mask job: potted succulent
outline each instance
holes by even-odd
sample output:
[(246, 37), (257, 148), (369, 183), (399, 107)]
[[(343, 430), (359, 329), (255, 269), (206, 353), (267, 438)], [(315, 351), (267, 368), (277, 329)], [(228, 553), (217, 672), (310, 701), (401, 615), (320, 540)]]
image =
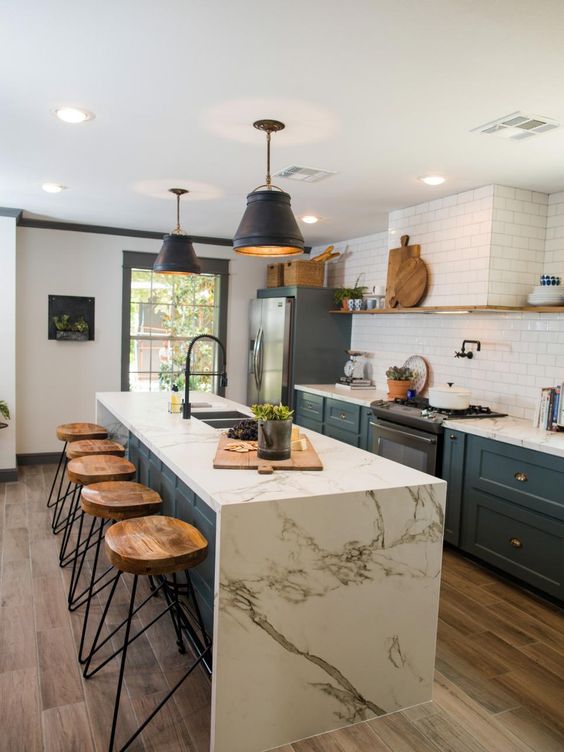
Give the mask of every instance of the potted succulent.
[(69, 314), (63, 314), (60, 316), (54, 316), (53, 320), (56, 330), (56, 339), (61, 340), (84, 341), (89, 339), (89, 325), (81, 315), (76, 321), (72, 322)]
[(404, 366), (391, 366), (386, 372), (388, 391), (388, 398), (393, 399), (398, 398), (405, 399), (414, 376), (414, 374), (412, 370)]
[[(4, 400), (0, 400), (0, 416), (5, 420), (10, 420), (10, 413), (7, 404)], [(8, 424), (0, 421), (0, 428), (6, 428)]]
[(262, 459), (273, 460), (280, 460), (289, 459), (291, 455), (291, 435), (293, 411), (283, 404), (275, 405), (268, 403), (251, 405), (251, 410), (257, 420), (258, 428), (258, 441), (257, 456)]
[(360, 310), (360, 303), (356, 303), (351, 306), (349, 303), (350, 300), (358, 301), (362, 301), (363, 296), (368, 287), (359, 285), (360, 274), (353, 287), (349, 288), (344, 287), (335, 289), (334, 298), (335, 304), (345, 310)]

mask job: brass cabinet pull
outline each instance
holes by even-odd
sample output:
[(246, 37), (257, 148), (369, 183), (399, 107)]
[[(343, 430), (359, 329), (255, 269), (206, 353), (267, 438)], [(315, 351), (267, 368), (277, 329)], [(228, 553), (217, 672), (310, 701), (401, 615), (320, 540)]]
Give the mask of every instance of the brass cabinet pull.
[(527, 475), (523, 472), (519, 471), (514, 474), (515, 479), (520, 482), (526, 482), (528, 479)]
[(341, 420), (345, 420), (347, 416), (346, 417), (346, 413), (341, 413), (339, 417), (340, 417)]
[(449, 437), (449, 439), (453, 441), (457, 440), (457, 436), (453, 434), (450, 434)]
[(521, 540), (515, 537), (513, 537), (509, 539), (510, 544), (515, 548), (519, 548), (517, 549), (523, 548), (523, 544)]

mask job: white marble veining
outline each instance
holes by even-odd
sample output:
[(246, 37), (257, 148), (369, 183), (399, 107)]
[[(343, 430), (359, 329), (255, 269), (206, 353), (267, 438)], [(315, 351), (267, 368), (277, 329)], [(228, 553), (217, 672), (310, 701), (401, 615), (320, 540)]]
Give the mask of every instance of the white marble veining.
[[(312, 432), (308, 432), (326, 467), (321, 472), (278, 472), (264, 478), (253, 471), (213, 470), (212, 465), (218, 432), (195, 419), (186, 421), (166, 413), (167, 394), (104, 393), (98, 395), (98, 416), (105, 425), (126, 426), (217, 512), (212, 697), (212, 752), (262, 752), (307, 737), (430, 700), (434, 666), (446, 486), (445, 482)], [(239, 405), (211, 396), (214, 407), (247, 411)]]
[[(445, 421), (443, 425), (447, 428), (492, 439), (558, 456), (564, 457), (564, 431), (556, 432), (535, 428), (529, 420), (508, 416), (503, 418), (457, 419)], [(296, 389), (326, 397), (338, 398), (351, 403), (369, 407), (371, 402), (380, 399), (387, 399), (386, 393), (375, 390), (361, 393), (352, 393), (339, 389), (333, 385), (314, 384), (316, 385), (296, 385)]]

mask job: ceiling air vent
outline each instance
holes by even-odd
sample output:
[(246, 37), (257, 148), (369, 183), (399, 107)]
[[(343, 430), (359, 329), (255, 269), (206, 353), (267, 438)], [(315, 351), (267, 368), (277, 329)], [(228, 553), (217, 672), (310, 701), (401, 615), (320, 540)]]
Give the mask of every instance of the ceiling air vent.
[(274, 177), (278, 177), (305, 182), (317, 182), (332, 176), (337, 173), (317, 168), (291, 165), (280, 170), (274, 174)]
[(520, 140), (544, 133), (559, 127), (559, 123), (550, 118), (527, 114), (522, 112), (515, 112), (508, 115), (473, 129), (471, 132), (477, 132), (496, 136), (507, 139), (516, 140)]

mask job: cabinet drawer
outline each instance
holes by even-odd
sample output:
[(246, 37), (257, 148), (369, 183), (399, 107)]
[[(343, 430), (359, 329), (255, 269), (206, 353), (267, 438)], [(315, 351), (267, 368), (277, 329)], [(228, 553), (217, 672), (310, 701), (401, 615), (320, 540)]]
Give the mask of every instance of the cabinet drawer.
[(351, 433), (358, 434), (360, 429), (360, 414), (361, 410), (360, 406), (339, 400), (328, 398), (325, 405), (325, 422), (326, 426), (332, 426), (343, 431), (348, 431)]
[(323, 418), (323, 406), (324, 398), (318, 395), (307, 392), (297, 391), (297, 396), (296, 403), (298, 419), (307, 418), (322, 422)]
[(462, 548), (531, 584), (560, 598), (564, 597), (564, 523), (544, 516), (476, 490), (471, 500), (465, 503)]
[(328, 436), (358, 448), (360, 444), (360, 435), (349, 431), (334, 427), (335, 426), (326, 423), (324, 433)]
[(310, 420), (306, 418), (300, 418), (299, 415), (296, 424), (301, 427), (306, 428), (319, 433), (323, 433), (323, 425), (321, 422), (314, 420)]
[(467, 481), (472, 488), (478, 489), (514, 502), (530, 509), (564, 520), (564, 461), (557, 457), (492, 440), (469, 436), (468, 441), (469, 448), (467, 456)]

